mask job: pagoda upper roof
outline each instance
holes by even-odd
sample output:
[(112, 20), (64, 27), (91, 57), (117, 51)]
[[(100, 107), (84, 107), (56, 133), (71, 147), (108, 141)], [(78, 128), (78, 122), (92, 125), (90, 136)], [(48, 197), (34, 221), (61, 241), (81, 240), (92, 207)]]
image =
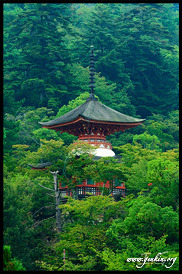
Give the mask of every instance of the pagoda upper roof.
[(76, 120), (81, 117), (85, 120), (90, 121), (98, 121), (105, 122), (107, 125), (107, 122), (112, 123), (126, 124), (133, 123), (141, 123), (145, 121), (145, 119), (140, 119), (129, 116), (119, 112), (103, 104), (96, 100), (87, 100), (86, 102), (74, 109), (70, 111), (62, 116), (47, 122), (40, 122), (38, 123), (45, 127), (50, 127), (67, 123), (72, 122)]

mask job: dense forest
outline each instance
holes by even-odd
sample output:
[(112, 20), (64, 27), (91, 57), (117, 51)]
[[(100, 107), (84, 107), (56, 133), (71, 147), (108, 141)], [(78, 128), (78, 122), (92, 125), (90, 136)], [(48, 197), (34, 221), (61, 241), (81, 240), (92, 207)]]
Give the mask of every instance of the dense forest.
[[(179, 258), (178, 248), (179, 242), (179, 198), (178, 194), (179, 176), (179, 118), (178, 86), (179, 46), (178, 36), (179, 5), (170, 3), (122, 3), (87, 4), (15, 3), (5, 3), (3, 10), (4, 15), (3, 28), (4, 33), (3, 48), (4, 77), (3, 88), (3, 152), (4, 229), (3, 266), (4, 270), (42, 270), (105, 271), (110, 270), (147, 271), (178, 270)], [(73, 143), (77, 138), (66, 133), (61, 134), (41, 127), (39, 123), (55, 119), (85, 102), (89, 92), (89, 57), (91, 44), (94, 46), (96, 81), (95, 93), (100, 102), (122, 113), (146, 120), (142, 125), (126, 131), (113, 134), (107, 137), (113, 147), (114, 152), (123, 160), (118, 164), (110, 159), (106, 162), (102, 159), (95, 162), (84, 154), (79, 160), (74, 155), (68, 160)], [(61, 233), (57, 233), (55, 219), (55, 201), (39, 184), (53, 189), (51, 170), (66, 170), (67, 175), (76, 176), (80, 181), (88, 175), (98, 181), (108, 177), (109, 173), (118, 174), (118, 169), (126, 188), (126, 197), (116, 201), (108, 193), (98, 196), (89, 196), (81, 200), (69, 197), (66, 204), (60, 204), (62, 229)], [(30, 169), (29, 164), (37, 164), (51, 161), (53, 165), (42, 171)], [(142, 264), (137, 258), (142, 258), (142, 254), (151, 258), (160, 257), (166, 259), (162, 262), (149, 260)], [(65, 179), (63, 173), (57, 177), (60, 181)], [(65, 259), (62, 258), (65, 249)]]

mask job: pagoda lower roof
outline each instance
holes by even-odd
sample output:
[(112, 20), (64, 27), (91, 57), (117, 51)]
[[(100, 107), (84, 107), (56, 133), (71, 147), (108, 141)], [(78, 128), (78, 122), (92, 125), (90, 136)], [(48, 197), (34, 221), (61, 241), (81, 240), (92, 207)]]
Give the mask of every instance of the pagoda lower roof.
[(95, 100), (87, 100), (86, 102), (74, 109), (70, 111), (62, 116), (50, 121), (46, 122), (39, 122), (41, 125), (48, 128), (53, 126), (60, 125), (67, 123), (72, 122), (78, 119), (78, 118), (82, 118), (85, 120), (90, 121), (95, 121), (109, 123), (130, 124), (130, 123), (135, 124), (142, 123), (146, 120), (144, 119), (140, 119), (129, 116), (119, 112)]

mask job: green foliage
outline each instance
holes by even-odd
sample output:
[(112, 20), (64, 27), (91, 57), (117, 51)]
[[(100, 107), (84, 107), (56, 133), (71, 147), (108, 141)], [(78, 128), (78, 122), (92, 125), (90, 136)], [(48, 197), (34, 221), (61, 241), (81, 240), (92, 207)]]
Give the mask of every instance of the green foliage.
[(159, 145), (162, 150), (165, 151), (169, 149), (177, 148), (179, 140), (179, 112), (178, 110), (170, 112), (168, 116), (168, 117), (163, 118), (163, 117), (159, 115), (155, 115), (148, 121), (144, 127), (148, 134), (154, 135), (158, 137), (160, 141)]
[(32, 252), (32, 245), (36, 244), (37, 246), (38, 241), (34, 240), (33, 242), (34, 232), (32, 228), (33, 222), (31, 214), (32, 200), (31, 202), (32, 190), (32, 183), (27, 175), (17, 175), (17, 176), (6, 178), (4, 181), (4, 201), (3, 199), (4, 207), (4, 212), (3, 216), (4, 224), (4, 245), (10, 245), (12, 250), (12, 255), (22, 262), (26, 269), (34, 268), (34, 264), (33, 259), (36, 254)]
[(11, 249), (12, 248), (8, 245), (4, 245), (3, 248), (3, 271), (23, 271), (27, 270), (25, 269), (20, 261), (12, 258)]
[[(131, 102), (136, 108), (138, 113), (144, 117), (153, 113), (166, 113), (166, 108), (175, 109), (178, 107), (178, 99), (176, 95), (178, 80), (178, 57), (176, 43), (174, 47), (174, 41), (177, 37), (176, 32), (178, 28), (178, 24), (174, 23), (175, 32), (171, 30), (170, 24), (165, 24), (170, 19), (173, 23), (177, 18), (177, 14), (173, 12), (172, 5), (134, 4), (119, 5), (119, 7), (115, 5), (101, 4), (103, 5), (96, 5), (91, 17), (88, 19), (87, 26), (84, 37), (84, 43), (78, 43), (78, 48), (83, 49), (87, 41), (93, 43), (96, 47), (97, 62), (95, 67), (108, 79), (117, 83), (117, 91), (122, 90), (127, 92), (127, 95), (131, 96)], [(168, 58), (171, 53), (174, 59)], [(169, 52), (163, 52), (163, 49), (167, 49)], [(168, 13), (168, 17), (163, 15)], [(174, 96), (172, 99), (172, 90)], [(164, 84), (165, 88), (161, 89)], [(173, 66), (172, 70), (169, 66)], [(166, 86), (166, 78), (168, 83)]]
[[(117, 204), (114, 200), (114, 199), (109, 196), (92, 196), (83, 200), (79, 200), (77, 201), (71, 198), (70, 197), (67, 204), (61, 206), (62, 210), (62, 212), (68, 220), (71, 218), (73, 222), (74, 221), (81, 225), (99, 225), (100, 222), (107, 222), (111, 221), (112, 218), (117, 218), (122, 215), (122, 206), (123, 202), (119, 201)], [(69, 215), (67, 215), (67, 212), (69, 212)]]
[[(15, 91), (15, 97), (17, 101), (25, 99), (23, 105), (28, 106), (32, 105), (36, 108), (46, 106), (51, 107), (55, 110), (58, 110), (59, 105), (57, 100), (59, 96), (60, 102), (64, 101), (65, 90), (67, 90), (65, 78), (59, 81), (60, 75), (67, 75), (66, 64), (69, 60), (69, 56), (64, 54), (65, 47), (63, 45), (63, 38), (69, 29), (68, 23), (69, 19), (68, 12), (69, 6), (65, 5), (39, 4), (41, 5), (31, 4), (20, 7), (17, 13), (14, 12), (13, 24), (10, 23), (7, 17), (5, 17), (5, 29), (7, 34), (5, 41), (5, 85), (6, 85)], [(62, 44), (61, 49), (57, 50), (60, 44)], [(65, 31), (60, 31), (61, 26)], [(12, 51), (15, 55), (10, 55)], [(15, 3), (15, 10), (17, 6)], [(53, 96), (53, 90), (55, 94)], [(14, 85), (12, 86), (12, 81)]]
[(164, 151), (176, 148), (178, 148), (179, 138), (179, 110), (169, 112), (168, 116), (159, 115), (155, 115), (148, 117), (144, 124), (138, 127), (134, 128), (129, 131), (123, 133), (119, 132), (107, 137), (114, 146), (119, 146), (124, 145), (128, 143), (132, 144), (136, 142), (140, 144), (145, 148), (155, 149), (159, 151)]
[[(129, 258), (141, 258), (144, 253), (152, 254), (153, 259), (159, 252), (169, 252), (168, 256), (170, 257), (170, 253), (174, 253), (174, 249), (173, 243), (178, 241), (177, 230), (178, 232), (178, 214), (170, 207), (162, 208), (151, 201), (149, 197), (140, 196), (131, 203), (130, 203), (128, 215), (124, 220), (125, 221), (119, 219), (115, 220), (107, 231), (107, 235), (111, 241), (110, 245), (113, 251), (107, 250), (102, 253), (103, 258), (106, 262), (108, 266), (105, 270), (124, 270), (124, 268), (130, 270), (136, 270), (136, 264), (128, 264), (126, 260)], [(149, 270), (163, 270), (166, 268), (151, 264), (143, 266), (142, 270), (148, 269)], [(113, 261), (118, 263), (115, 268)], [(176, 269), (177, 265), (175, 265), (171, 270)], [(116, 247), (117, 251), (115, 252)]]
[[(25, 125), (27, 108), (32, 107), (39, 109), (44, 108), (51, 108), (53, 112), (62, 114), (62, 108), (81, 94), (88, 91), (89, 72), (88, 68), (89, 62), (89, 47), (92, 42), (95, 46), (96, 64), (96, 93), (102, 102), (111, 107), (126, 114), (135, 116), (136, 112), (144, 118), (149, 115), (161, 113), (165, 115), (178, 109), (178, 11), (173, 4), (118, 4), (90, 4), (42, 4), (38, 5), (34, 4), (12, 4), (10, 9), (9, 4), (4, 4), (4, 113), (12, 116), (17, 125), (10, 125), (9, 120), (5, 119), (6, 139), (4, 143), (6, 153), (11, 151), (12, 144), (30, 144), (32, 150), (36, 150), (39, 142), (39, 136), (43, 138), (48, 137), (45, 132), (37, 131), (33, 137), (31, 124)], [(172, 121), (166, 120), (162, 127), (162, 136), (157, 134), (159, 126), (151, 123), (152, 128), (156, 128), (156, 132), (151, 133), (151, 127), (147, 133), (157, 136), (160, 141), (159, 148), (163, 150), (175, 148), (178, 137), (178, 128)], [(112, 138), (115, 146), (133, 141), (133, 136), (124, 133)], [(63, 137), (66, 144), (70, 144), (74, 138), (70, 139), (64, 133)], [(41, 118), (34, 122), (34, 130), (39, 129), (37, 122), (43, 120)], [(32, 119), (39, 113), (32, 114), (28, 111)], [(18, 128), (18, 121), (22, 121), (22, 127)], [(144, 132), (136, 132), (132, 130), (133, 134), (141, 134)], [(54, 134), (54, 138), (59, 138)]]
[(20, 128), (20, 123), (17, 121), (16, 120), (14, 116), (7, 113), (6, 113), (4, 118), (3, 133), (4, 133), (3, 138), (3, 143), (4, 153), (8, 153), (11, 152), (12, 146), (16, 141), (17, 144), (18, 139), (18, 135)]
[(89, 93), (88, 92), (84, 92), (86, 93), (83, 93), (78, 97), (74, 100), (70, 101), (69, 102), (67, 106), (65, 105), (59, 109), (58, 114), (57, 112), (56, 118), (57, 118), (61, 116), (74, 109), (85, 102), (85, 100), (89, 97)]
[(4, 192), (3, 203), (4, 213), (3, 211), (4, 237), (4, 244), (11, 246), (13, 256), (22, 261), (23, 265), (29, 270), (38, 270), (38, 268), (35, 264), (35, 259), (41, 259), (44, 253), (48, 248), (47, 244), (50, 238), (54, 240), (54, 219), (51, 217), (55, 215), (54, 205), (54, 201), (51, 197), (47, 196), (45, 190), (41, 188), (38, 184), (47, 185), (49, 188), (53, 186), (50, 182), (50, 178), (44, 174), (37, 174), (39, 177), (34, 178), (34, 172), (22, 167), (21, 172), (8, 172), (4, 175), (3, 192)]
[[(106, 265), (105, 270), (114, 271), (128, 271), (163, 271), (170, 270), (174, 271), (179, 269), (179, 253), (173, 251), (173, 249), (169, 250), (169, 245), (166, 252), (165, 250), (161, 257), (167, 260), (169, 258), (175, 259), (165, 264), (170, 268), (168, 269), (165, 267), (163, 262), (157, 263), (151, 263), (151, 260), (154, 260), (156, 258), (160, 258), (161, 249), (166, 250), (165, 237), (161, 237), (161, 239), (157, 240), (152, 237), (146, 240), (146, 238), (138, 237), (137, 241), (142, 243), (144, 247), (148, 247), (150, 248), (150, 252), (143, 253), (143, 247), (140, 254), (136, 251), (136, 247), (133, 243), (128, 240), (128, 245), (127, 243), (128, 249), (126, 250), (118, 250), (114, 251), (108, 248), (106, 248), (103, 252), (99, 254), (103, 261)], [(150, 262), (145, 263), (145, 258), (149, 258)]]
[[(92, 168), (90, 168), (90, 166), (84, 168), (87, 178), (91, 178), (97, 183), (103, 183), (103, 187), (100, 186), (102, 195), (107, 195), (111, 193), (114, 187), (113, 182), (116, 178), (122, 181), (123, 181), (124, 177), (124, 168), (122, 164), (118, 163), (118, 161), (114, 159), (111, 158), (113, 157), (104, 157), (96, 161), (92, 164)], [(105, 188), (105, 184), (109, 181), (110, 182), (110, 186), (109, 189)]]
[[(69, 198), (66, 204), (60, 206), (62, 210), (62, 217), (64, 220), (63, 232), (59, 236), (59, 242), (54, 245), (54, 253), (56, 255), (51, 258), (54, 270), (103, 270), (103, 265), (98, 256), (97, 257), (97, 252), (102, 251), (107, 241), (105, 232), (113, 219), (123, 216), (123, 204), (121, 201), (117, 203), (110, 197), (106, 196), (92, 196), (80, 201)], [(41, 262), (43, 269), (50, 270), (51, 265), (49, 264), (50, 258), (45, 257), (46, 261)], [(62, 259), (63, 249), (65, 249), (66, 255), (66, 262), (64, 266)]]
[[(130, 197), (116, 203), (111, 197), (105, 196), (92, 196), (80, 201), (69, 198), (66, 204), (60, 206), (62, 210), (62, 218), (64, 222), (63, 232), (59, 236), (59, 242), (55, 244), (51, 255), (45, 256), (43, 260), (36, 263), (44, 270), (82, 270), (91, 271), (95, 270), (100, 271), (115, 270), (139, 270), (142, 264), (129, 262), (128, 263), (127, 258), (140, 258), (145, 257), (144, 254), (150, 254), (153, 259), (158, 253), (162, 253), (164, 258), (172, 257), (177, 259), (169, 270), (178, 270), (179, 256), (177, 242), (178, 244), (178, 214), (170, 207), (161, 207), (152, 202), (150, 198), (142, 195), (137, 198)], [(166, 270), (164, 264), (147, 263), (142, 266), (141, 270)], [(64, 248), (66, 253), (65, 264), (62, 258)]]
[(140, 143), (143, 147), (144, 148), (150, 149), (153, 150), (159, 150), (159, 146), (160, 142), (157, 136), (156, 135), (152, 135), (148, 134), (145, 132), (142, 134), (138, 135), (134, 135), (133, 140), (134, 145), (136, 143)]
[(178, 209), (178, 202), (179, 198), (178, 194), (179, 180), (179, 155), (177, 150), (169, 150), (166, 152), (160, 152), (153, 150), (145, 149), (140, 146), (133, 146), (128, 144), (117, 149), (122, 151), (122, 160), (124, 168), (125, 182), (126, 187), (128, 193), (133, 193), (136, 195), (141, 191), (146, 191), (152, 197), (154, 202), (162, 207), (171, 205), (174, 209)]
[[(118, 151), (123, 152), (122, 165), (113, 160), (102, 159), (92, 164), (91, 175), (100, 180), (110, 180), (117, 176), (121, 175), (128, 189), (134, 193), (143, 190), (146, 184), (147, 192), (142, 191), (137, 199), (134, 194), (116, 202), (109, 196), (93, 196), (80, 200), (69, 198), (66, 204), (60, 206), (63, 231), (58, 236), (57, 243), (48, 248), (45, 254), (40, 254), (37, 249), (36, 266), (42, 270), (99, 270), (136, 270), (136, 264), (127, 262), (128, 258), (142, 257), (140, 255), (149, 251), (154, 258), (159, 252), (168, 252), (166, 256), (174, 256), (178, 258), (178, 214), (175, 210), (178, 206), (177, 173), (178, 151), (159, 152), (128, 144), (119, 148)], [(29, 245), (30, 237), (36, 241), (36, 233), (42, 233), (48, 226), (49, 230), (52, 224), (44, 222), (44, 226), (38, 229), (43, 218), (49, 218), (50, 214), (54, 214), (54, 208), (49, 207), (49, 197), (45, 198), (44, 191), (38, 188), (39, 183), (50, 188), (50, 174), (46, 171), (41, 176), (40, 171), (29, 170), (28, 174), (24, 175), (18, 174), (12, 178), (10, 184), (14, 189), (12, 194), (6, 186), (5, 192), (7, 196), (5, 210), (6, 221), (5, 236), (7, 243), (12, 245), (16, 244), (15, 256), (21, 248), (17, 245), (19, 229)], [(16, 157), (21, 162), (24, 156), (26, 160), (33, 159), (39, 161), (44, 154), (48, 156), (55, 155), (55, 166), (61, 159), (67, 159), (63, 166), (59, 165), (60, 170), (66, 168), (68, 183), (73, 188), (78, 181), (88, 175), (92, 158), (86, 154), (90, 148), (79, 143), (71, 145), (61, 156), (60, 152), (63, 145), (56, 141), (43, 141), (43, 146), (36, 152), (26, 152), (27, 146), (16, 146)], [(142, 270), (165, 270), (163, 265), (147, 264), (142, 267)], [(61, 259), (64, 248), (66, 252), (66, 260), (65, 265)], [(54, 238), (54, 232), (48, 231), (46, 238)], [(21, 219), (23, 219), (26, 227), (30, 227), (27, 231), (22, 227)], [(27, 261), (28, 268), (32, 268), (27, 257), (22, 259)], [(178, 270), (177, 260), (172, 269)], [(10, 192), (14, 199), (9, 199)], [(72, 180), (71, 176), (75, 176), (76, 180)], [(35, 258), (30, 251), (30, 257)], [(60, 176), (61, 183), (64, 177)], [(42, 246), (38, 241), (40, 250)], [(13, 200), (15, 204), (11, 207)], [(10, 181), (9, 176), (6, 182)], [(131, 186), (135, 186), (134, 191)], [(31, 215), (26, 213), (31, 211)], [(12, 218), (12, 228), (10, 222)], [(35, 252), (33, 247), (31, 252)], [(27, 168), (22, 166), (23, 170)], [(30, 228), (34, 227), (34, 231)]]
[[(52, 110), (45, 107), (41, 107), (43, 108), (32, 109), (26, 108), (18, 115), (17, 119), (20, 123), (19, 142), (20, 143), (30, 144), (31, 146), (31, 150), (35, 150), (37, 147), (37, 145), (40, 145), (40, 139), (47, 137), (47, 131), (44, 129), (40, 128), (40, 126), (37, 122), (46, 121), (52, 118), (53, 112)], [(54, 132), (50, 132), (49, 135), (48, 140), (50, 140), (50, 138), (58, 140), (59, 136)]]
[(148, 163), (147, 182), (153, 187), (150, 187), (151, 191), (150, 193), (153, 198), (154, 202), (162, 206), (172, 206), (176, 209), (177, 206), (178, 208), (179, 195), (178, 190), (179, 192), (179, 163), (176, 161), (172, 161), (172, 159), (170, 158), (166, 159), (163, 157), (159, 157), (154, 160), (153, 160)]
[(158, 153), (158, 152), (146, 148), (142, 148), (142, 146), (138, 144), (136, 145), (126, 144), (124, 145), (119, 147), (115, 147), (115, 150), (116, 148), (118, 154), (122, 156), (122, 161), (128, 168), (132, 167), (133, 164), (138, 162), (139, 161), (144, 158), (147, 160), (150, 160), (155, 158)]
[[(25, 99), (21, 104), (39, 107), (46, 106), (52, 108), (56, 111), (69, 100), (79, 95), (81, 91), (88, 90), (87, 80), (88, 76), (84, 67), (88, 66), (88, 47), (92, 41), (96, 49), (96, 70), (114, 85), (116, 91), (113, 95), (111, 90), (107, 89), (107, 95), (101, 93), (102, 100), (108, 100), (107, 96), (112, 96), (110, 103), (117, 108), (116, 100), (122, 96), (121, 110), (132, 112), (131, 102), (143, 116), (153, 113), (162, 112), (162, 108), (176, 109), (177, 105), (178, 43), (177, 39), (178, 27), (178, 13), (173, 10), (172, 4), (166, 5), (141, 4), (111, 5), (104, 4), (94, 5), (83, 4), (79, 6), (77, 4), (69, 5), (44, 4), (38, 5), (13, 5), (14, 9), (8, 10), (8, 4), (4, 6), (5, 14), (4, 26), (5, 38), (4, 44), (5, 52), (5, 89), (12, 94), (8, 98), (10, 110), (15, 102)], [(163, 94), (165, 89), (165, 101)], [(15, 24), (10, 24), (11, 20)], [(61, 49), (57, 50), (61, 44)], [(72, 60), (72, 64), (67, 63)]]

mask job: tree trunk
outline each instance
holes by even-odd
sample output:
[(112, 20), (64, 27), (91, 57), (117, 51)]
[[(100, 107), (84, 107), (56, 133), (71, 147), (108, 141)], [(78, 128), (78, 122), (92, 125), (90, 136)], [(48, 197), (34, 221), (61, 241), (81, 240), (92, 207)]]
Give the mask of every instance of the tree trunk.
[(72, 189), (73, 197), (73, 199), (77, 200), (78, 198), (78, 191), (77, 187), (76, 187)]
[(50, 172), (53, 174), (54, 180), (55, 197), (56, 199), (56, 223), (57, 231), (60, 232), (62, 231), (61, 222), (61, 211), (59, 207), (60, 203), (60, 199), (59, 190), (57, 176), (58, 171), (54, 172)]
[(104, 188), (106, 183), (103, 183), (103, 185), (101, 194), (103, 197), (104, 192)]

